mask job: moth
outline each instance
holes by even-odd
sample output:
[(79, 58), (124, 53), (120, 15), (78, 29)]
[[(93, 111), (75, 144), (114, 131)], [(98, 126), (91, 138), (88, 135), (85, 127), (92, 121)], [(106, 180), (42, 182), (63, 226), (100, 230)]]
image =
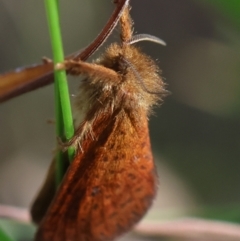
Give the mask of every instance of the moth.
[(111, 44), (102, 55), (92, 63), (81, 61), (67, 60), (63, 63), (57, 65), (56, 68), (61, 69), (65, 68), (73, 75), (82, 75), (86, 78), (81, 82), (79, 93), (76, 97), (76, 105), (77, 111), (83, 113), (84, 117), (77, 128), (74, 136), (65, 146), (75, 146), (76, 154), (72, 163), (69, 167), (61, 184), (49, 208), (40, 223), (34, 241), (110, 241), (131, 229), (144, 215), (151, 205), (156, 193), (157, 185), (157, 177), (151, 149), (148, 126), (148, 119), (152, 109), (166, 94), (165, 85), (160, 76), (160, 70), (153, 60), (133, 44), (137, 42), (147, 40), (163, 44), (162, 40), (148, 34), (133, 35), (132, 22), (129, 12), (130, 7), (126, 6), (120, 17), (120, 25), (121, 31), (120, 38), (121, 42)]
[[(20, 95), (24, 94), (28, 92), (52, 83), (54, 79), (53, 72), (54, 66), (52, 62), (45, 58), (42, 64), (36, 64), (26, 67), (17, 68), (16, 70), (5, 73), (0, 75), (0, 103), (7, 101)], [(116, 26), (123, 11), (128, 4), (130, 0), (115, 0), (114, 2), (116, 6), (114, 10), (109, 19), (102, 30), (96, 38), (85, 49), (76, 52), (66, 57), (66, 59), (80, 60), (85, 60), (93, 54), (105, 41), (112, 32)], [(41, 221), (47, 210), (55, 194), (56, 189), (55, 176), (55, 160), (53, 160), (48, 172), (46, 179), (41, 189), (33, 203), (30, 210), (33, 221), (37, 224)], [(67, 156), (64, 164), (66, 170), (69, 164)]]

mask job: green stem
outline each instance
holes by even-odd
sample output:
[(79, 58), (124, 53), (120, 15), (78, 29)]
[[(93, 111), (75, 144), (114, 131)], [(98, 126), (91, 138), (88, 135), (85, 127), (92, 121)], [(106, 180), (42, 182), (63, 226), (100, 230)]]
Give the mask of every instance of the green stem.
[[(74, 134), (74, 129), (70, 101), (67, 81), (66, 74), (65, 70), (54, 70), (54, 74), (55, 80), (54, 84), (55, 88), (55, 106), (56, 128), (56, 135), (63, 140), (67, 139), (68, 141)], [(53, 54), (53, 58), (54, 66), (58, 63), (62, 63), (64, 60), (64, 56), (62, 44), (60, 26), (59, 21), (58, 0), (45, 0), (45, 5), (50, 35), (52, 47)], [(56, 177), (57, 185), (59, 185), (61, 181), (64, 174), (63, 162), (64, 160), (62, 152), (58, 153), (56, 158), (57, 163), (56, 168)], [(74, 151), (71, 147), (68, 151), (68, 156), (70, 161), (73, 159)]]

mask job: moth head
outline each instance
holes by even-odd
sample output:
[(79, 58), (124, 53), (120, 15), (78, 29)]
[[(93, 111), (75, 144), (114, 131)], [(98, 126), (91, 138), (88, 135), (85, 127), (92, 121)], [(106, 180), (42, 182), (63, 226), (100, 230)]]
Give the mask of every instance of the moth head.
[(137, 103), (142, 107), (148, 110), (151, 106), (157, 103), (164, 96), (166, 92), (164, 88), (164, 84), (160, 76), (160, 71), (158, 66), (152, 58), (142, 52), (138, 47), (134, 46), (136, 42), (145, 41), (150, 41), (155, 42), (159, 44), (166, 45), (164, 41), (158, 38), (151, 35), (145, 34), (141, 34), (139, 35), (134, 35), (129, 41), (121, 43), (122, 44), (115, 43), (109, 46), (103, 56), (99, 59), (98, 63), (117, 72), (119, 77), (118, 83), (116, 83), (116, 87), (121, 92), (128, 96), (128, 99), (132, 100)]
[(142, 53), (141, 52), (139, 48), (134, 47), (134, 44), (138, 42), (144, 41), (148, 41), (152, 42), (166, 46), (166, 43), (161, 39), (152, 35), (146, 34), (139, 34), (133, 36), (127, 41), (120, 44), (115, 43), (111, 45), (110, 46), (106, 51), (106, 53), (96, 62), (100, 63), (106, 67), (110, 68), (116, 71), (122, 73), (126, 71), (124, 71), (127, 67), (132, 68), (134, 68), (133, 62), (131, 60), (135, 58), (138, 53), (134, 49), (138, 49), (140, 54)]

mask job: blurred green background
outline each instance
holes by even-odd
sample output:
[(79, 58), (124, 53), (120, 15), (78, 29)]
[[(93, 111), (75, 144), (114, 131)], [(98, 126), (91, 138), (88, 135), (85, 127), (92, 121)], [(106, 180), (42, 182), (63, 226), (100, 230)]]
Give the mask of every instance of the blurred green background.
[[(155, 115), (150, 118), (150, 130), (153, 149), (159, 171), (160, 185), (158, 198), (149, 217), (156, 219), (165, 217), (164, 211), (176, 210), (185, 215), (199, 207), (218, 207), (224, 211), (230, 209), (234, 217), (229, 219), (240, 220), (240, 194), (239, 189), (240, 177), (239, 173), (240, 167), (240, 44), (240, 0), (235, 0), (132, 0), (132, 17), (135, 23), (135, 32), (152, 34), (161, 38), (167, 42), (167, 48), (151, 43), (139, 43), (143, 50), (158, 61), (164, 79), (171, 94), (165, 100), (162, 106), (155, 109)], [(0, 105), (0, 203), (28, 207), (42, 181), (47, 168), (52, 158), (55, 145), (54, 124), (47, 124), (47, 119), (54, 119), (53, 86), (48, 86), (12, 100)], [(17, 0), (1, 0), (0, 5), (0, 73), (22, 66), (40, 62), (42, 56), (52, 57), (43, 1)], [(63, 39), (66, 55), (84, 47), (94, 39), (104, 25), (113, 10), (113, 5), (110, 0), (73, 0), (69, 1), (61, 1), (61, 18)], [(107, 44), (119, 39), (119, 30), (116, 29), (106, 44), (95, 56), (102, 52)], [(69, 80), (72, 94), (76, 94), (79, 78)]]

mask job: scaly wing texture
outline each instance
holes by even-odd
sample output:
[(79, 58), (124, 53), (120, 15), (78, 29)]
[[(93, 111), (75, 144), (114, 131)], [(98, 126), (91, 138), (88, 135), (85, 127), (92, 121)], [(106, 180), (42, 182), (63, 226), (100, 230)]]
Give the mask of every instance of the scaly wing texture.
[(109, 241), (130, 229), (134, 224), (140, 220), (151, 204), (155, 194), (156, 186), (156, 176), (150, 144), (148, 129), (147, 117), (145, 116), (138, 120), (138, 125), (134, 123), (125, 111), (122, 109), (117, 111), (111, 116), (101, 116), (96, 119), (92, 127), (93, 133), (84, 139), (81, 144), (83, 152), (79, 150), (64, 179), (63, 184), (60, 188), (54, 200), (40, 226), (36, 235), (36, 241)]

